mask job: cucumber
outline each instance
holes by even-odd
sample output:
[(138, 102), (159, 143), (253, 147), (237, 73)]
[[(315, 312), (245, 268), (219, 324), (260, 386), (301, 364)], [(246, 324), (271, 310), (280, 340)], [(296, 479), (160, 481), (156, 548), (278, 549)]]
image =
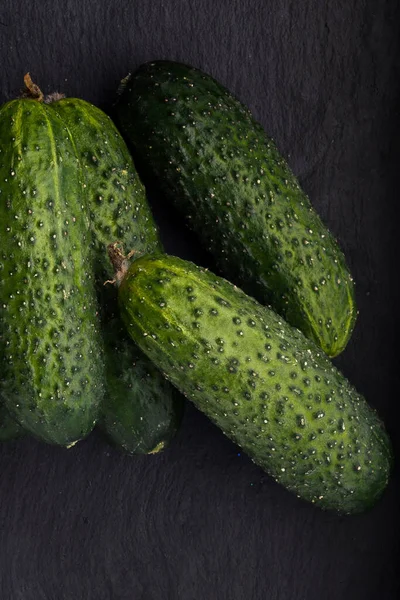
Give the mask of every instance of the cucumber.
[(125, 261), (114, 259), (118, 270), (120, 312), (130, 335), (166, 377), (253, 459), (275, 479), (298, 496), (325, 509), (332, 509), (344, 514), (357, 513), (371, 507), (382, 493), (388, 481), (392, 459), (389, 439), (376, 413), (332, 364), (318, 346), (268, 308), (261, 305), (225, 280), (182, 259), (163, 255), (142, 257), (128, 267)]
[(106, 344), (111, 359), (106, 361), (107, 373), (107, 387), (109, 391), (103, 406), (103, 417), (100, 425), (108, 437), (115, 445), (130, 454), (150, 454), (157, 453), (166, 448), (174, 437), (181, 422), (183, 411), (182, 396), (162, 375), (144, 354), (133, 343), (120, 319), (113, 319), (104, 326)]
[(11, 414), (23, 428), (41, 440), (58, 445), (69, 446), (88, 435), (98, 418), (100, 403), (104, 392), (102, 346), (92, 270), (92, 258), (86, 213), (86, 195), (82, 171), (70, 133), (54, 109), (54, 104), (45, 104), (38, 93), (38, 99), (24, 98), (8, 102), (0, 110), (0, 381), (0, 397)]
[(115, 311), (117, 304), (117, 293), (113, 285), (104, 286), (104, 282), (113, 276), (113, 268), (108, 257), (107, 245), (116, 239), (121, 240), (127, 248), (136, 250), (135, 256), (145, 253), (162, 251), (161, 241), (147, 201), (144, 187), (139, 178), (126, 145), (110, 118), (95, 106), (77, 98), (65, 98), (52, 105), (71, 133), (84, 172), (95, 262), (94, 271), (102, 317), (106, 367), (106, 393), (103, 401), (99, 425), (116, 445), (131, 454), (149, 453), (167, 447), (173, 438), (181, 421), (183, 408), (183, 399), (124, 332), (124, 328)]
[(22, 435), (23, 431), (19, 424), (12, 418), (3, 403), (0, 403), (0, 442), (4, 442), (12, 440), (17, 438)]
[(115, 118), (120, 129), (143, 163), (143, 172), (187, 218), (190, 225), (213, 255), (221, 273), (263, 303), (269, 304), (292, 325), (297, 327), (332, 357), (344, 349), (351, 335), (357, 315), (353, 281), (340, 248), (315, 211), (286, 162), (279, 153), (274, 142), (266, 134), (247, 109), (220, 84), (208, 75), (187, 65), (166, 61), (155, 61), (141, 66), (131, 77), (124, 80), (121, 94), (115, 108)]
[(64, 98), (52, 105), (66, 125), (74, 140), (76, 151), (83, 169), (88, 200), (88, 206), (94, 253), (94, 269), (98, 289), (103, 299), (101, 307), (106, 316), (111, 316), (115, 307), (116, 292), (111, 286), (104, 286), (104, 282), (113, 275), (113, 268), (108, 257), (107, 246), (117, 239), (124, 243), (125, 247), (133, 249), (139, 254), (163, 251), (157, 229), (147, 201), (144, 187), (138, 176), (132, 158), (124, 141), (110, 118), (102, 111), (93, 105), (83, 100), (75, 98)]

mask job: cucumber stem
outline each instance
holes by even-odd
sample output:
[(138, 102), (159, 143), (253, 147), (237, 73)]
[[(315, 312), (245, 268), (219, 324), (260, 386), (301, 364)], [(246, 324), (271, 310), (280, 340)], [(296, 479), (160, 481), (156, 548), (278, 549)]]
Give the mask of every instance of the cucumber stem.
[(115, 279), (106, 281), (104, 284), (105, 285), (109, 283), (119, 286), (124, 278), (128, 269), (129, 265), (129, 259), (135, 254), (134, 250), (130, 251), (127, 256), (124, 255), (121, 242), (117, 241), (108, 245), (107, 249), (110, 260), (114, 269), (115, 275)]
[(29, 73), (24, 75), (24, 82), (26, 89), (22, 96), (37, 100), (38, 102), (42, 102), (46, 104), (50, 104), (59, 100), (65, 98), (65, 95), (58, 92), (51, 93), (45, 96), (41, 90), (38, 85), (33, 82)]
[(26, 73), (24, 77), (24, 82), (26, 89), (25, 95), (33, 99), (35, 99), (39, 102), (43, 102), (44, 100), (44, 96), (41, 90), (38, 85), (37, 85), (33, 82), (29, 73)]

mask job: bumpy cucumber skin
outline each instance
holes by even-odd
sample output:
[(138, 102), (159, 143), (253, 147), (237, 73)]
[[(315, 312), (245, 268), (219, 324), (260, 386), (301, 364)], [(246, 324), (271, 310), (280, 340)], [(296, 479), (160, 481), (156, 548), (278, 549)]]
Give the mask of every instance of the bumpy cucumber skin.
[(115, 118), (123, 134), (143, 161), (143, 167), (175, 206), (186, 216), (190, 225), (213, 254), (223, 275), (263, 303), (269, 304), (290, 323), (316, 342), (331, 357), (343, 351), (351, 335), (356, 319), (354, 284), (338, 244), (322, 222), (274, 143), (252, 117), (249, 111), (221, 85), (209, 76), (189, 66), (166, 61), (155, 61), (144, 65), (128, 80), (115, 108)]
[(12, 415), (25, 429), (38, 438), (49, 443), (68, 446), (88, 435), (95, 424), (104, 390), (103, 377), (102, 342), (100, 336), (88, 233), (88, 221), (85, 215), (85, 193), (82, 174), (69, 133), (51, 106), (27, 98), (8, 102), (0, 111), (0, 352), (1, 371), (0, 392), (3, 401)]
[(13, 440), (18, 438), (22, 436), (23, 430), (20, 426), (10, 415), (3, 403), (0, 403), (0, 442), (4, 442)]
[(132, 338), (164, 373), (170, 381), (262, 467), (279, 482), (300, 497), (326, 509), (332, 509), (345, 514), (360, 512), (372, 506), (383, 492), (389, 477), (391, 462), (390, 442), (377, 415), (315, 344), (269, 309), (261, 305), (228, 282), (182, 259), (165, 256), (141, 257), (131, 265), (119, 288), (119, 303), (122, 317)]
[(110, 358), (107, 362), (107, 386), (110, 391), (107, 395), (103, 407), (103, 416), (100, 425), (110, 440), (118, 447), (130, 454), (146, 454), (157, 453), (166, 448), (174, 437), (181, 423), (183, 412), (183, 398), (179, 393), (163, 376), (160, 372), (132, 341), (120, 319), (114, 319), (105, 326), (106, 336), (106, 346), (109, 350)]
[(102, 111), (93, 105), (83, 100), (75, 98), (65, 98), (52, 105), (71, 133), (83, 171), (88, 199), (88, 206), (94, 251), (94, 270), (99, 288), (103, 297), (102, 309), (107, 308), (107, 314), (115, 308), (116, 292), (112, 286), (104, 286), (104, 281), (113, 276), (113, 269), (108, 256), (107, 245), (118, 240), (123, 242), (126, 252), (133, 250), (139, 255), (144, 253), (161, 252), (162, 248), (157, 229), (147, 201), (145, 189), (137, 174), (132, 158), (124, 141), (111, 119)]
[(127, 146), (109, 117), (96, 107), (80, 99), (67, 98), (55, 103), (54, 108), (68, 126), (76, 145), (76, 150), (84, 171), (95, 261), (94, 270), (102, 315), (106, 368), (106, 391), (102, 406), (99, 425), (114, 444), (131, 454), (142, 454), (161, 450), (169, 446), (181, 422), (183, 409), (183, 398), (134, 344), (127, 334), (121, 321), (115, 313), (117, 306), (117, 289), (111, 285), (104, 286), (104, 282), (113, 277), (113, 269), (108, 256), (107, 245), (119, 239), (127, 251), (134, 250), (136, 255), (152, 252), (162, 252), (161, 241), (146, 196), (145, 189), (138, 176)]

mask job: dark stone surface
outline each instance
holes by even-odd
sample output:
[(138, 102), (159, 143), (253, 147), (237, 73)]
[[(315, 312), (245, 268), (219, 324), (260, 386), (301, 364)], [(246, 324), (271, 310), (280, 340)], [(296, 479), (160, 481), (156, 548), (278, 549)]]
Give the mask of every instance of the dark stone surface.
[[(395, 0), (302, 0), (1, 0), (0, 9), (1, 101), (13, 98), (20, 90), (24, 73), (29, 70), (45, 92), (59, 90), (109, 108), (120, 78), (144, 61), (156, 58), (179, 59), (209, 71), (245, 101), (276, 141), (327, 224), (339, 238), (355, 277), (360, 315), (353, 338), (337, 364), (384, 417), (399, 456), (397, 327), (399, 297), (396, 290), (398, 238), (395, 210), (398, 198), (399, 142), (399, 51), (400, 7)], [(28, 439), (0, 446), (0, 599), (10, 600), (394, 600), (399, 592), (399, 468), (381, 502), (368, 514), (345, 518), (322, 512), (296, 499), (268, 478), (193, 407), (188, 407), (182, 430), (173, 446), (161, 456), (128, 458), (107, 446), (97, 433), (67, 452)], [(168, 251), (201, 263), (209, 260), (158, 197), (152, 200)]]

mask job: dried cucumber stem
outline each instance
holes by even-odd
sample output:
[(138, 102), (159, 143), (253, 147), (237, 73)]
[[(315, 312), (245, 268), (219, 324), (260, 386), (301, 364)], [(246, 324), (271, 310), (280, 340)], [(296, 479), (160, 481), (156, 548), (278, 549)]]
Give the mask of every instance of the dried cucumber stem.
[(115, 275), (115, 279), (106, 281), (104, 284), (105, 285), (109, 283), (116, 284), (118, 287), (124, 278), (129, 267), (129, 259), (135, 254), (134, 250), (130, 251), (127, 256), (124, 255), (121, 243), (119, 242), (115, 242), (108, 245), (108, 251), (109, 257), (114, 269)]
[(157, 454), (162, 451), (165, 447), (165, 443), (166, 442), (162, 441), (160, 443), (156, 445), (154, 449), (148, 452), (147, 454)]
[(45, 96), (37, 84), (34, 83), (29, 73), (24, 75), (24, 81), (26, 89), (23, 94), (24, 97), (28, 97), (32, 99), (36, 99), (38, 102), (42, 102), (46, 104), (50, 104), (66, 97), (64, 94), (58, 92), (54, 92)]
[(126, 76), (121, 80), (117, 90), (117, 95), (119, 96), (123, 93), (129, 82), (131, 78), (131, 73), (127, 73), (129, 74)]
[(26, 73), (24, 77), (24, 82), (26, 89), (24, 93), (24, 97), (29, 97), (36, 100), (40, 102), (44, 102), (44, 96), (39, 86), (34, 83), (33, 82), (29, 73)]

